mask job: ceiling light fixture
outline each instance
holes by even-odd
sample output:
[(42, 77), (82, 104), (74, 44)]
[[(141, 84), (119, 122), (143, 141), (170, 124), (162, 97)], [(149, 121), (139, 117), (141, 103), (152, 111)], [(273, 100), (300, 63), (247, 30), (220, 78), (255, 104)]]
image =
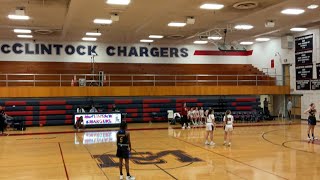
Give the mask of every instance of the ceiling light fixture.
[(86, 35), (89, 36), (101, 36), (101, 33), (99, 32), (87, 32)]
[(116, 5), (126, 5), (130, 4), (131, 0), (107, 0), (106, 2), (107, 4)]
[(270, 38), (256, 38), (255, 41), (260, 42), (265, 42), (270, 40)]
[(217, 4), (213, 3), (215, 4), (204, 4), (199, 7), (202, 9), (215, 10), (219, 10), (223, 8), (225, 6), (222, 4)]
[(209, 42), (207, 41), (198, 40), (193, 42), (195, 44), (207, 44)]
[(249, 30), (253, 28), (253, 26), (248, 24), (239, 24), (241, 25), (236, 25), (234, 28), (238, 30)]
[(23, 15), (17, 15), (11, 14), (7, 16), (9, 17), (8, 18), (12, 20), (28, 20), (31, 18), (29, 16)]
[(96, 41), (97, 39), (98, 38), (90, 37), (83, 37), (82, 40), (85, 41)]
[(148, 39), (141, 39), (140, 42), (146, 43), (150, 43), (155, 41), (154, 40)]
[(208, 39), (211, 40), (221, 40), (223, 38), (220, 36), (209, 36)]
[(26, 29), (14, 29), (15, 34), (16, 33), (20, 33), (29, 34), (33, 31)]
[(150, 35), (149, 38), (158, 39), (160, 39), (164, 37), (165, 36), (159, 35)]
[(186, 26), (186, 23), (178, 22), (170, 22), (168, 25), (168, 26), (173, 27), (182, 27)]
[(111, 24), (112, 22), (112, 20), (108, 19), (94, 19), (93, 23), (94, 22), (96, 24)]
[(282, 14), (291, 15), (297, 15), (301, 14), (305, 12), (305, 10), (301, 9), (285, 9), (281, 11)]
[(297, 32), (302, 32), (307, 30), (307, 28), (295, 27), (297, 28), (291, 28), (290, 31)]
[(306, 8), (311, 9), (315, 9), (319, 7), (319, 5), (315, 4), (311, 4), (313, 5), (310, 5)]
[(33, 38), (33, 36), (31, 35), (17, 35), (18, 38)]
[(252, 45), (254, 43), (252, 42), (242, 42), (239, 44), (244, 45)]

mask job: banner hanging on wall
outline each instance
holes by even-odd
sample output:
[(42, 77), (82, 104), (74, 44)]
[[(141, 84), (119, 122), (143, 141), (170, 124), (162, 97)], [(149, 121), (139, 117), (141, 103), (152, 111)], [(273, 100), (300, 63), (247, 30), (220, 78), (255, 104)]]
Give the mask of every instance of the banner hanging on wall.
[(311, 80), (311, 90), (320, 90), (320, 79), (313, 79), (315, 80)]
[(313, 65), (311, 64), (312, 65), (300, 66), (296, 66), (296, 80), (301, 80), (308, 79), (308, 80), (312, 79), (313, 73)]
[(320, 63), (317, 63), (316, 66), (317, 75), (317, 79), (320, 79)]
[(211, 45), (206, 46), (192, 45), (175, 45), (177, 46), (167, 45), (139, 44), (113, 44), (82, 42), (49, 43), (45, 42), (35, 42), (29, 41), (15, 42), (11, 41), (7, 42), (0, 41), (0, 61), (36, 61), (59, 62), (89, 62), (94, 57), (95, 62), (108, 63), (151, 63), (186, 64), (224, 64), (228, 63), (233, 64), (248, 64), (247, 57), (252, 55), (253, 51), (249, 50), (220, 51), (216, 49)]
[(297, 80), (296, 83), (296, 90), (310, 90), (310, 80)]
[(296, 90), (310, 90), (310, 84), (311, 80), (313, 77), (313, 34), (297, 37), (295, 39), (295, 60), (296, 80)]

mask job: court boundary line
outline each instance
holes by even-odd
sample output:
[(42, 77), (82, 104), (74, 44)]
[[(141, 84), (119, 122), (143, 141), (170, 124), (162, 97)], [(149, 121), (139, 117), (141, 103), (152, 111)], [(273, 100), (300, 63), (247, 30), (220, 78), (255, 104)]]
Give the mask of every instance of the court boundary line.
[[(48, 132), (40, 132), (22, 133), (24, 134), (19, 133), (15, 133), (2, 135), (0, 133), (0, 138), (4, 136), (19, 136), (36, 135), (40, 135), (59, 134), (65, 134), (76, 133), (95, 132), (101, 132), (112, 131), (116, 131), (119, 129), (109, 129), (99, 130), (91, 129), (93, 130), (85, 129), (87, 130), (79, 131), (74, 130), (70, 131), (71, 130), (66, 131)], [(235, 124), (234, 128), (235, 127), (252, 127), (271, 126), (278, 126), (295, 125), (299, 125), (299, 123), (290, 123), (292, 124), (287, 123), (283, 124), (275, 123), (266, 123), (264, 124)], [(137, 128), (127, 129), (130, 131), (141, 131), (160, 130), (166, 130), (170, 127), (161, 127), (157, 128)], [(172, 127), (172, 129), (181, 129), (181, 127)], [(202, 129), (206, 127), (204, 126), (200, 126), (202, 127), (196, 127), (197, 129), (200, 128)], [(218, 124), (217, 127), (221, 127), (223, 126), (222, 124)]]
[(217, 155), (225, 158), (239, 163), (247, 166), (261, 171), (277, 177), (282, 179), (289, 180), (289, 179), (273, 173), (259, 168), (255, 166), (251, 165), (241, 161), (224, 155), (210, 150), (202, 147), (202, 146), (197, 145), (189, 142), (182, 139), (177, 138), (175, 137), (171, 137), (173, 138), (183, 142), (199, 148), (209, 152), (213, 153)]
[[(286, 148), (287, 149), (289, 149), (301, 152), (313, 154), (317, 154), (318, 153), (304, 150), (302, 150), (290, 147), (284, 144), (286, 144), (286, 143), (295, 141), (296, 142), (307, 142), (301, 139), (288, 141), (284, 141), (280, 144), (275, 143), (265, 137), (265, 135), (269, 134), (269, 133), (278, 131), (283, 130), (285, 129), (277, 129), (275, 130), (268, 131), (262, 134), (262, 136), (263, 140), (264, 140), (274, 145)], [(277, 134), (273, 134), (276, 136), (277, 136)], [(286, 137), (288, 137), (287, 135)]]
[[(92, 154), (86, 146), (85, 144), (81, 143), (82, 145), (87, 151), (90, 155), (91, 157), (95, 162), (96, 163), (95, 159), (94, 159)], [(108, 180), (109, 180), (109, 178), (105, 172), (98, 166), (100, 170)], [(82, 143), (83, 140), (84, 139), (79, 136), (78, 137), (78, 133), (76, 133), (76, 135), (79, 139), (83, 139), (81, 141)]]
[[(153, 163), (153, 165), (154, 165), (164, 172), (165, 173), (171, 177), (176, 180), (178, 180), (178, 178), (177, 178), (168, 172), (164, 169), (157, 165), (158, 164)], [(134, 151), (140, 155), (140, 156), (144, 158), (144, 156), (140, 153), (135, 150), (135, 149), (131, 149)]]
[(69, 176), (67, 170), (64, 158), (62, 150), (60, 143), (59, 141), (58, 143), (59, 147), (61, 156), (62, 158), (63, 163), (66, 176), (67, 180), (69, 180)]

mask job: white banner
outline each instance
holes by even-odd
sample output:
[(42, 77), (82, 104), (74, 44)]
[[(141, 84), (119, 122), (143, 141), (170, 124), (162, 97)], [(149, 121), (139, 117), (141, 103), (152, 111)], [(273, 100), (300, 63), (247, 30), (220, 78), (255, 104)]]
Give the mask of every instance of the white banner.
[(231, 55), (224, 54), (222, 53), (218, 55), (197, 55), (196, 51), (209, 51), (216, 50), (213, 45), (206, 45), (208, 46), (198, 45), (175, 46), (169, 45), (127, 44), (117, 44), (119, 45), (110, 44), (82, 42), (66, 43), (53, 43), (27, 41), (23, 42), (16, 42), (10, 41), (6, 42), (0, 41), (0, 61), (14, 61), (57, 62), (82, 62), (89, 63), (93, 60), (99, 63), (141, 63), (190, 64), (247, 64), (247, 56)]
[(113, 125), (120, 124), (121, 122), (121, 113), (114, 113), (110, 114), (100, 113), (102, 114), (98, 113), (100, 114), (76, 114), (74, 117), (74, 124), (81, 118), (79, 117), (83, 117), (83, 124), (84, 126), (91, 125)]

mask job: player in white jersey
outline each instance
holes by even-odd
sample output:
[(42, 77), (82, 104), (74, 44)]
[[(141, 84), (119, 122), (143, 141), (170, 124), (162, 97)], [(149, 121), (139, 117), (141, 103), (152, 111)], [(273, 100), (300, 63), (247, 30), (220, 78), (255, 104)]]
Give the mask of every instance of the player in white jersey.
[(188, 112), (189, 123), (191, 120), (192, 125), (194, 125), (194, 119), (193, 121), (194, 116), (193, 112), (193, 108), (190, 108)]
[[(216, 144), (213, 141), (213, 133), (215, 125), (215, 121), (214, 112), (211, 108), (208, 112), (208, 116), (206, 120), (206, 132), (205, 141), (206, 139), (205, 144), (208, 145), (212, 145), (212, 146)], [(210, 138), (211, 142), (209, 144), (208, 138), (210, 134)]]
[(198, 125), (200, 125), (200, 114), (198, 108), (199, 107), (195, 107), (194, 114), (194, 119), (196, 127)]
[[(205, 121), (205, 119), (204, 110), (202, 106), (199, 111), (200, 115), (200, 123), (202, 126), (203, 122), (206, 122)], [(203, 120), (204, 120), (204, 121), (203, 121)]]
[(231, 111), (229, 110), (227, 110), (223, 119), (224, 125), (224, 132), (225, 130), (224, 139), (224, 145), (226, 145), (230, 146), (231, 144), (232, 135), (233, 127), (234, 118), (231, 114)]

